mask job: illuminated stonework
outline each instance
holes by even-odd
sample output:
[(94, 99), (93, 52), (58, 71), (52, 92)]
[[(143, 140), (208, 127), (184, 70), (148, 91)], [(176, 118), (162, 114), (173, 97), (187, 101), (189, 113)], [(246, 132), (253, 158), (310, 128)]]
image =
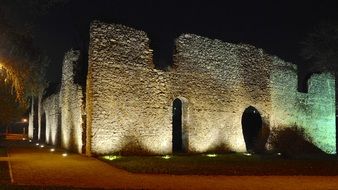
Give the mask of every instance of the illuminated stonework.
[(81, 85), (77, 84), (75, 79), (77, 74), (76, 71), (78, 64), (80, 54), (79, 51), (72, 51), (67, 52), (64, 58), (62, 73), (62, 80), (60, 90), (53, 94), (43, 100), (43, 110), (46, 114), (46, 142), (53, 145), (59, 145), (63, 148), (71, 150), (75, 152), (82, 153), (85, 140), (83, 136), (85, 132), (83, 119), (84, 113), (84, 106), (83, 99), (84, 101), (83, 91)]
[(82, 153), (83, 143), (83, 134), (85, 131), (83, 128), (83, 119), (84, 111), (83, 94), (82, 87), (78, 84), (75, 83), (75, 80), (77, 73), (75, 70), (77, 68), (80, 54), (79, 51), (74, 51), (70, 50), (72, 51), (67, 52), (64, 58), (63, 66), (62, 71), (62, 80), (60, 92), (61, 123), (61, 138), (62, 142), (61, 144), (63, 148), (70, 149), (78, 153)]
[(50, 96), (46, 98), (43, 102), (43, 110), (41, 110), (45, 113), (46, 117), (46, 133), (45, 131), (46, 136), (45, 138), (47, 143), (52, 145), (56, 145), (60, 143), (60, 139), (58, 139), (60, 126), (60, 114), (59, 99), (59, 95), (58, 93)]
[(203, 152), (226, 151), (246, 152), (241, 121), (244, 110), (251, 105), (259, 112), (262, 122), (259, 146), (263, 149), (273, 149), (273, 139), (280, 130), (286, 127), (298, 126), (304, 128), (305, 138), (327, 153), (335, 153), (335, 79), (329, 74), (314, 75), (309, 81), (309, 93), (301, 93), (297, 91), (297, 70), (296, 66), (269, 55), (261, 50), (249, 45), (232, 44), (191, 34), (181, 35), (176, 41), (173, 68), (168, 71), (154, 69), (152, 58), (152, 51), (149, 47), (149, 39), (144, 32), (120, 25), (108, 24), (96, 21), (91, 24), (87, 77), (86, 84), (81, 85), (75, 84), (73, 79), (76, 73), (74, 69), (78, 59), (78, 52), (70, 51), (65, 57), (60, 97), (60, 103), (62, 119), (62, 145), (67, 148), (73, 145), (78, 152), (85, 145), (87, 154), (113, 154), (117, 153), (146, 154), (159, 154), (164, 155), (172, 153), (172, 117), (173, 101), (178, 98), (182, 103), (182, 137), (183, 149), (188, 152)]
[(289, 64), (288, 67), (281, 68), (278, 66), (274, 67), (272, 79), (276, 81), (272, 87), (271, 95), (273, 104), (272, 107), (271, 130), (275, 132), (279, 131), (284, 127), (297, 126), (303, 128), (305, 137), (307, 139), (312, 143), (327, 153), (334, 154), (336, 151), (335, 143), (336, 139), (335, 133), (335, 83), (334, 76), (329, 74), (314, 74), (308, 81), (308, 93), (303, 93), (297, 92), (297, 71), (295, 66)]
[(34, 124), (33, 120), (34, 122), (34, 98), (32, 98), (31, 102), (31, 106), (29, 114), (28, 132), (28, 137), (29, 139), (33, 139)]

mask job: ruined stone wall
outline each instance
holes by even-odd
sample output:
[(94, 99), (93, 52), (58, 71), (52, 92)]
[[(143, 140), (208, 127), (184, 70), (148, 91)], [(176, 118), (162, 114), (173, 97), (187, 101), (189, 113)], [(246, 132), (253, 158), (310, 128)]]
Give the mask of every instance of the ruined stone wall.
[(311, 77), (308, 82), (308, 92), (305, 97), (303, 96), (299, 97), (299, 95), (297, 96), (299, 99), (297, 107), (300, 113), (306, 112), (304, 114), (299, 114), (297, 119), (300, 126), (304, 126), (304, 131), (306, 138), (319, 148), (328, 153), (332, 154), (336, 153), (336, 142), (335, 105), (335, 80), (333, 75), (326, 73), (321, 74), (316, 74)]
[[(108, 24), (95, 21), (91, 24), (89, 54), (89, 65), (87, 78), (86, 99), (87, 127), (87, 153), (104, 154), (120, 152), (162, 154), (172, 153), (172, 117), (173, 101), (178, 97), (183, 103), (183, 140), (184, 148), (189, 152), (211, 152), (216, 150), (241, 152), (246, 151), (242, 130), (241, 118), (245, 109), (251, 105), (259, 111), (263, 121), (261, 140), (261, 147), (273, 148), (271, 140), (279, 130), (296, 125), (303, 128), (308, 139), (321, 149), (329, 153), (335, 148), (334, 139), (334, 80), (327, 74), (315, 76), (309, 80), (309, 93), (305, 94), (297, 92), (297, 69), (294, 65), (268, 55), (261, 50), (249, 45), (235, 45), (190, 34), (185, 34), (176, 39), (176, 51), (174, 57), (174, 66), (172, 70), (167, 72), (153, 69), (152, 56), (152, 51), (149, 47), (149, 40), (144, 32), (120, 25)], [(319, 92), (325, 92), (322, 97)], [(323, 140), (324, 136), (330, 140)]]
[(93, 153), (99, 154), (124, 151), (135, 152), (140, 150), (158, 154), (170, 153), (172, 146), (172, 104), (174, 99), (179, 98), (184, 102), (183, 126), (185, 146), (189, 152), (203, 152), (218, 149), (238, 151), (246, 151), (242, 133), (241, 122), (242, 114), (245, 108), (251, 105), (260, 110), (266, 126), (268, 127), (270, 107), (269, 76), (269, 57), (265, 56), (262, 51), (246, 45), (237, 46), (193, 35), (182, 35), (177, 41), (175, 60), (176, 70), (168, 72), (160, 71), (152, 68), (150, 50), (148, 44), (148, 39), (145, 33), (119, 25), (110, 25), (96, 22), (91, 25), (91, 33), (89, 59), (89, 67), (87, 85), (87, 123), (90, 130), (88, 135), (92, 136), (89, 142)]
[[(308, 93), (302, 93), (297, 91), (297, 70), (296, 66), (284, 62), (278, 58), (274, 58), (274, 65), (272, 73), (271, 83), (272, 110), (271, 128), (274, 134), (288, 127), (297, 127), (302, 129), (306, 140), (312, 143), (324, 151), (331, 154), (335, 153), (335, 83), (334, 77), (331, 75), (326, 73), (313, 75), (308, 82)], [(285, 64), (284, 68), (279, 66)], [(299, 147), (300, 150), (303, 147)]]
[(37, 131), (38, 129), (37, 135), (37, 139), (40, 140), (41, 140), (41, 128), (42, 124), (41, 121), (42, 123), (41, 117), (42, 119), (42, 99), (43, 93), (41, 93), (38, 95), (37, 102), (37, 118), (38, 122)]
[(46, 118), (46, 135), (45, 139), (47, 144), (50, 144), (55, 146), (59, 144), (60, 138), (59, 139), (60, 133), (60, 129), (61, 125), (60, 116), (59, 97), (59, 93), (56, 93), (46, 98), (42, 103), (42, 110), (45, 114)]
[[(166, 90), (166, 85), (160, 82), (166, 79), (160, 77), (164, 73), (160, 71), (156, 71), (151, 68), (152, 60), (152, 56), (148, 45), (149, 41), (145, 33), (120, 25), (108, 25), (98, 22), (94, 22), (91, 27), (91, 34), (89, 56), (89, 66), (88, 71), (86, 100), (87, 124), (87, 146), (87, 152), (91, 152), (95, 154), (99, 154), (124, 151), (131, 152), (155, 152), (166, 153), (170, 152), (170, 148), (169, 107), (169, 96)], [(164, 91), (165, 97), (160, 97), (160, 93)]]
[(300, 114), (296, 111), (297, 97), (297, 69), (296, 65), (290, 64), (292, 63), (287, 63), (280, 59), (274, 56), (272, 64), (271, 85), (271, 93), (272, 107), (271, 112), (272, 112), (271, 116), (271, 120), (270, 124), (272, 134), (271, 136), (272, 138), (273, 134), (286, 127), (291, 127), (296, 125), (297, 115)]
[(246, 45), (236, 45), (222, 42), (218, 40), (213, 40), (198, 36), (186, 34), (178, 38), (176, 45), (175, 65), (177, 65), (177, 70), (173, 74), (172, 86), (171, 91), (177, 96), (184, 96), (189, 102), (189, 109), (188, 113), (190, 122), (186, 125), (189, 138), (189, 146), (191, 151), (204, 152), (219, 148), (242, 152), (246, 150), (242, 132), (241, 119), (244, 111), (247, 107), (252, 106), (258, 109), (263, 119), (263, 129), (269, 126), (270, 102), (269, 77), (270, 75), (270, 58), (263, 53), (262, 50)]
[(28, 133), (28, 137), (29, 139), (33, 139), (34, 121), (34, 98), (32, 98), (31, 103), (31, 108), (29, 114), (29, 118)]
[(71, 50), (66, 53), (64, 58), (62, 71), (62, 75), (60, 95), (61, 119), (61, 138), (62, 142), (61, 144), (63, 148), (69, 149), (79, 153), (83, 153), (84, 137), (85, 129), (83, 129), (84, 125), (83, 116), (85, 115), (84, 110), (84, 101), (83, 90), (81, 86), (75, 83), (76, 72), (75, 70), (79, 63), (80, 52)]

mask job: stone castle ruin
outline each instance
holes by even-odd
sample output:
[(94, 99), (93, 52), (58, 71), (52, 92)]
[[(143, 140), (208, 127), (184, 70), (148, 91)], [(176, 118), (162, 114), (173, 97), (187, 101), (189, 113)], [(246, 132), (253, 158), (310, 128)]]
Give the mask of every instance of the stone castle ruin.
[[(62, 71), (62, 83), (59, 91), (43, 99), (40, 97), (41, 104), (37, 112), (39, 120), (37, 127), (30, 121), (29, 134), (32, 139), (35, 127), (39, 131), (38, 138), (52, 145), (59, 145), (64, 148), (89, 155), (96, 155), (116, 153), (145, 154), (169, 154), (177, 152), (199, 153), (221, 151), (225, 152), (230, 151), (238, 152), (275, 150), (279, 140), (279, 133), (287, 129), (298, 128), (305, 140), (327, 153), (332, 154), (336, 153), (335, 110), (335, 81), (333, 76), (326, 73), (313, 75), (308, 81), (308, 93), (297, 92), (297, 67), (278, 58), (268, 55), (261, 50), (249, 45), (232, 44), (191, 34), (182, 34), (176, 41), (173, 68), (168, 71), (155, 69), (152, 58), (152, 51), (149, 47), (149, 39), (145, 33), (125, 26), (94, 21), (91, 25), (88, 58), (88, 68), (80, 69), (83, 65), (79, 58), (81, 52), (71, 50), (65, 54)], [(79, 80), (81, 71), (86, 70), (86, 79)]]

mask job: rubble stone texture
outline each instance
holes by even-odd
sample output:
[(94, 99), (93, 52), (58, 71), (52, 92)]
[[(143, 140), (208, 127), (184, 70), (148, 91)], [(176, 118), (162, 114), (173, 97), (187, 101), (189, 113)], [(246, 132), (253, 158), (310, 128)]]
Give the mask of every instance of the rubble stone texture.
[(33, 123), (34, 119), (34, 115), (35, 115), (34, 111), (34, 107), (35, 103), (34, 102), (34, 98), (32, 98), (31, 102), (31, 106), (29, 114), (28, 131), (28, 137), (29, 139), (33, 139), (34, 121)]
[[(72, 81), (78, 52), (71, 51), (65, 55), (60, 101), (63, 136), (67, 136), (62, 138), (64, 147), (75, 146), (79, 152), (81, 145), (86, 144), (86, 154), (130, 153), (135, 154), (172, 154), (172, 117), (173, 101), (178, 97), (183, 103), (182, 109), (183, 147), (185, 151), (197, 153), (201, 152), (226, 151), (246, 152), (246, 148), (242, 131), (241, 119), (245, 109), (250, 106), (255, 107), (260, 113), (263, 123), (259, 144), (262, 149), (274, 149), (272, 142), (280, 130), (288, 127), (297, 126), (304, 129), (305, 138), (327, 153), (335, 153), (335, 82), (333, 76), (327, 73), (314, 75), (308, 80), (309, 93), (301, 93), (297, 91), (297, 70), (296, 66), (264, 53), (262, 49), (243, 44), (232, 44), (191, 34), (183, 34), (176, 41), (173, 66), (169, 71), (155, 70), (152, 58), (152, 51), (149, 47), (149, 40), (146, 33), (122, 25), (110, 24), (94, 21), (90, 28), (90, 37), (87, 82), (84, 97), (81, 88)], [(84, 132), (84, 123), (86, 127), (86, 135), (82, 135), (82, 142), (79, 135)], [(81, 119), (85, 111), (86, 121)]]
[(50, 96), (45, 99), (42, 103), (43, 112), (45, 113), (46, 121), (46, 136), (45, 138), (47, 143), (55, 146), (59, 144), (60, 139), (58, 138), (60, 131), (61, 125), (60, 120), (60, 116), (59, 97), (59, 93)]
[(82, 153), (82, 149), (84, 145), (83, 133), (85, 133), (85, 129), (83, 129), (83, 124), (84, 122), (82, 117), (84, 114), (84, 101), (83, 91), (81, 86), (75, 83), (76, 72), (75, 69), (79, 64), (79, 60), (80, 52), (71, 50), (72, 51), (67, 52), (64, 58), (63, 66), (62, 71), (62, 80), (60, 94), (61, 121), (61, 138), (62, 142), (61, 144), (63, 148), (70, 149), (79, 153)]
[(61, 147), (79, 153), (83, 153), (85, 139), (84, 138), (85, 133), (83, 116), (85, 115), (84, 110), (84, 99), (83, 90), (80, 85), (75, 83), (76, 69), (79, 65), (79, 60), (80, 52), (71, 50), (65, 54), (63, 63), (61, 85), (60, 91), (50, 96), (43, 100), (43, 107), (46, 114), (46, 142), (53, 145), (61, 145)]
[(183, 101), (183, 143), (188, 152), (205, 152), (220, 149), (242, 152), (246, 150), (242, 132), (241, 119), (243, 112), (247, 107), (252, 106), (259, 110), (263, 120), (263, 129), (267, 149), (274, 133), (284, 127), (290, 127), (296, 125), (304, 128), (308, 139), (311, 139), (316, 146), (329, 153), (335, 153), (335, 85), (334, 78), (328, 74), (314, 75), (309, 81), (309, 94), (297, 92), (297, 70), (296, 66), (264, 53), (263, 50), (244, 44), (236, 45), (206, 38), (191, 34), (183, 34), (176, 41), (176, 51), (174, 57), (174, 70), (167, 72), (154, 69), (149, 41), (145, 33), (125, 26), (95, 22), (91, 25), (90, 38), (89, 65), (87, 84), (87, 121), (90, 137), (88, 143), (93, 153), (102, 154), (125, 151), (134, 152), (140, 150), (158, 154), (171, 153), (172, 139), (172, 104), (174, 99), (179, 98)]
[(43, 97), (42, 93), (39, 93), (37, 101), (37, 107), (38, 105), (37, 112), (37, 116), (38, 124), (37, 128), (38, 132), (37, 139), (40, 140), (41, 140), (41, 136), (42, 120), (42, 108), (43, 110), (42, 105), (42, 95)]

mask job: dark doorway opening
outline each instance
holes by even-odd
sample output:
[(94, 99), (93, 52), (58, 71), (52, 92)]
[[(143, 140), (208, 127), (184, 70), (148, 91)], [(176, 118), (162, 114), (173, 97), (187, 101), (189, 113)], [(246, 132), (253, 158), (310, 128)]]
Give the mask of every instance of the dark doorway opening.
[(173, 108), (172, 113), (173, 111), (172, 126), (172, 149), (173, 153), (178, 153), (183, 152), (182, 137), (182, 101), (179, 99), (175, 99), (173, 102)]
[(47, 114), (43, 113), (41, 119), (40, 139), (41, 142), (45, 142), (46, 140), (46, 115)]
[(257, 148), (257, 144), (260, 133), (262, 129), (262, 119), (260, 114), (257, 109), (251, 106), (247, 107), (249, 108), (246, 108), (242, 116), (242, 129), (245, 142), (247, 151), (250, 152), (255, 152)]

